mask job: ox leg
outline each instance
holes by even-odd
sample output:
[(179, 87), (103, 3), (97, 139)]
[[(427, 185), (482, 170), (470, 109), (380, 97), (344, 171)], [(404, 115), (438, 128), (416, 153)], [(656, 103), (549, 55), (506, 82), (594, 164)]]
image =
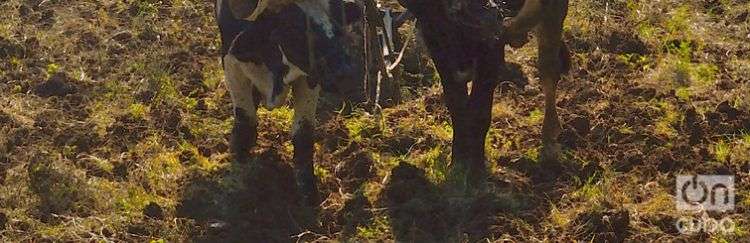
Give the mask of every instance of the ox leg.
[(561, 77), (563, 70), (563, 60), (560, 55), (563, 46), (562, 37), (562, 23), (564, 16), (558, 19), (548, 19), (539, 26), (539, 60), (538, 67), (540, 74), (542, 89), (545, 96), (545, 114), (542, 131), (542, 140), (543, 144), (542, 157), (542, 161), (556, 163), (562, 146), (558, 143), (557, 139), (561, 132), (561, 127), (557, 112), (556, 104), (557, 94), (557, 85)]
[[(453, 128), (453, 136), (451, 148), (451, 156), (449, 178), (453, 187), (454, 185), (460, 194), (469, 187), (471, 169), (476, 163), (476, 152), (472, 151), (472, 137), (471, 130), (472, 116), (469, 105), (468, 89), (465, 82), (457, 77), (460, 76), (455, 74), (453, 78), (443, 80), (443, 92), (444, 100), (449, 111)], [(443, 72), (447, 74), (453, 72)]]
[(229, 58), (225, 58), (225, 79), (233, 101), (235, 119), (231, 137), (231, 150), (236, 161), (241, 162), (247, 162), (249, 153), (249, 149), (256, 145), (257, 135), (257, 118), (256, 111), (257, 107), (253, 95), (253, 88), (251, 80), (245, 77), (242, 73), (236, 59)]
[(316, 205), (320, 202), (314, 172), (313, 162), (314, 148), (314, 137), (315, 115), (319, 97), (320, 87), (311, 88), (309, 84), (303, 80), (294, 81), (293, 88), (294, 112), (292, 138), (294, 149), (295, 176), (297, 181), (298, 187), (301, 191), (304, 202), (308, 205), (312, 206)]
[(499, 70), (502, 66), (502, 50), (490, 50), (478, 60), (476, 71), (476, 77), (472, 85), (468, 109), (471, 113), (471, 120), (468, 126), (469, 132), (469, 146), (471, 157), (469, 168), (468, 179), (471, 185), (475, 187), (481, 186), (487, 175), (485, 143), (487, 134), (490, 126), (492, 113), (492, 104), (494, 92), (497, 85)]

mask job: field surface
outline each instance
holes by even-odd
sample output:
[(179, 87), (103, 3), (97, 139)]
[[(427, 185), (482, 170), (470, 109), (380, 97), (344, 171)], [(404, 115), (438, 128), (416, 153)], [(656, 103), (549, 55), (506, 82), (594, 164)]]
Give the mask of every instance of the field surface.
[[(410, 45), (403, 66), (401, 103), (378, 112), (341, 108), (333, 102), (321, 108), (315, 158), (323, 202), (318, 208), (301, 207), (291, 171), (290, 108), (260, 111), (259, 144), (253, 151), (253, 162), (243, 165), (231, 161), (227, 141), (233, 120), (230, 101), (219, 60), (219, 41), (211, 0), (1, 0), (0, 13), (0, 241), (7, 242), (203, 242), (381, 241), (432, 242), (508, 241), (513, 242), (569, 241), (602, 242), (685, 241), (750, 242), (750, 3), (743, 0), (572, 0), (564, 37), (574, 53), (572, 72), (560, 84), (559, 108), (564, 125), (562, 166), (556, 181), (541, 180), (547, 168), (538, 163), (543, 100), (534, 66), (536, 55), (533, 42), (520, 50), (507, 49), (509, 66), (518, 72), (498, 89), (494, 102), (492, 125), (486, 144), (491, 175), (484, 190), (473, 197), (452, 197), (445, 186), (452, 130), (435, 72), (410, 22), (400, 30)], [(680, 217), (692, 215), (675, 209), (675, 176), (682, 174), (735, 175), (737, 194), (735, 211), (704, 216), (734, 220), (733, 231), (680, 234), (674, 225)]]

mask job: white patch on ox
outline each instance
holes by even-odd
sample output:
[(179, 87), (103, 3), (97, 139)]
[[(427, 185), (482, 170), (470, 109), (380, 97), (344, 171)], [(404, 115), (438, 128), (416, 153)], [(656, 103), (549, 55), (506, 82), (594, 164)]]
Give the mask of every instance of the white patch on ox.
[(282, 55), (282, 60), (283, 64), (289, 67), (289, 68), (288, 72), (284, 78), (284, 83), (287, 84), (298, 80), (304, 77), (309, 76), (297, 66), (289, 61), (282, 47), (280, 46), (279, 45), (279, 49)]
[(272, 74), (268, 68), (264, 65), (257, 65), (251, 62), (241, 62), (234, 56), (230, 54), (224, 57), (225, 73), (225, 77), (228, 88), (232, 97), (233, 105), (237, 108), (242, 108), (249, 119), (251, 124), (257, 124), (257, 115), (253, 97), (253, 89), (257, 89), (262, 97), (258, 97), (265, 102), (262, 105), (268, 109), (274, 109), (286, 103), (288, 93), (292, 90), (294, 102), (293, 104), (294, 112), (292, 134), (299, 132), (302, 124), (307, 123), (314, 126), (316, 122), (315, 116), (320, 92), (320, 86), (310, 87), (306, 80), (307, 75), (297, 66), (291, 63), (284, 54), (283, 58), (284, 64), (289, 66), (289, 72), (284, 78), (285, 85), (283, 93), (274, 100), (269, 99), (273, 89), (273, 83)]
[(328, 38), (334, 38), (333, 24), (332, 23), (329, 16), (329, 10), (330, 8), (328, 0), (305, 0), (296, 2), (297, 5), (301, 8), (303, 12), (322, 28)]
[[(224, 60), (225, 66), (225, 74), (229, 88), (232, 93), (235, 105), (244, 108), (249, 108), (255, 111), (255, 107), (250, 107), (243, 103), (249, 103), (244, 100), (250, 100), (251, 105), (253, 101), (253, 89), (257, 89), (260, 94), (261, 105), (269, 109), (273, 109), (278, 107), (284, 103), (289, 92), (287, 87), (274, 100), (271, 96), (273, 89), (273, 74), (267, 66), (255, 64), (251, 62), (243, 62), (239, 60), (231, 54), (225, 56)], [(231, 80), (230, 77), (236, 80), (242, 80), (242, 82), (232, 86), (232, 82), (241, 82)], [(238, 100), (242, 103), (237, 104)]]
[(285, 77), (284, 82), (292, 86), (294, 114), (292, 128), (292, 134), (295, 135), (300, 131), (302, 124), (306, 122), (314, 126), (316, 122), (315, 116), (321, 87), (317, 86), (313, 88), (310, 87), (306, 79), (309, 76), (297, 66), (290, 62), (285, 54), (283, 47), (279, 46), (283, 59), (282, 58), (283, 63), (289, 67), (289, 71)]
[(283, 78), (284, 86), (281, 93), (275, 97), (272, 97), (275, 83), (273, 78), (273, 74), (266, 65), (240, 61), (234, 56), (230, 54), (224, 57), (225, 73), (226, 81), (229, 87), (235, 107), (243, 108), (247, 112), (253, 111), (252, 114), (248, 114), (249, 117), (255, 117), (255, 106), (253, 96), (253, 89), (257, 89), (261, 97), (257, 97), (264, 102), (258, 105), (262, 105), (268, 109), (275, 109), (285, 104), (287, 100), (290, 90), (289, 84), (303, 80), (307, 74), (298, 67), (289, 61), (280, 45), (279, 50), (281, 51), (283, 64), (289, 67), (288, 71)]
[(257, 124), (256, 108), (256, 104), (254, 104), (253, 91), (253, 84), (250, 78), (245, 75), (244, 74), (243, 70), (247, 64), (243, 63), (236, 59), (236, 57), (232, 55), (226, 55), (223, 59), (225, 74), (225, 81), (228, 87), (235, 108), (240, 108), (245, 112), (250, 124)]

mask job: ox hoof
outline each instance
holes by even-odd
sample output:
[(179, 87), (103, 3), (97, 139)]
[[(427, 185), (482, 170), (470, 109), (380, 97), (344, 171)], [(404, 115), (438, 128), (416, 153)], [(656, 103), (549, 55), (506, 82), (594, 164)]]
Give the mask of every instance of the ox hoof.
[(316, 178), (313, 172), (309, 170), (305, 170), (295, 169), (295, 178), (297, 182), (297, 186), (300, 191), (302, 198), (302, 200), (306, 206), (318, 206), (320, 202), (320, 199), (318, 194), (318, 190), (316, 182)]
[(238, 147), (232, 146), (231, 154), (235, 162), (240, 163), (245, 163), (249, 162), (250, 156), (249, 151), (243, 147), (237, 146)]
[(238, 162), (243, 163), (247, 162), (249, 158), (249, 152), (251, 148), (255, 146), (256, 141), (257, 137), (256, 128), (248, 123), (242, 122), (235, 122), (232, 132), (231, 141), (231, 151), (235, 160)]
[(542, 150), (540, 156), (540, 161), (546, 164), (547, 163), (558, 163), (560, 154), (561, 154), (562, 148), (561, 144), (557, 143), (548, 143), (543, 145)]
[(542, 150), (539, 161), (541, 165), (539, 173), (536, 179), (540, 182), (550, 182), (556, 180), (562, 173), (563, 169), (559, 159), (562, 149), (561, 144), (557, 143), (544, 144)]
[(486, 185), (487, 178), (489, 173), (485, 166), (469, 166), (461, 164), (453, 163), (449, 169), (447, 182), (449, 193), (455, 196), (464, 196), (471, 195), (484, 190)]
[(486, 167), (482, 165), (483, 166), (474, 166), (470, 167), (467, 174), (468, 178), (469, 192), (479, 192), (484, 190), (486, 185), (487, 179), (490, 174)]

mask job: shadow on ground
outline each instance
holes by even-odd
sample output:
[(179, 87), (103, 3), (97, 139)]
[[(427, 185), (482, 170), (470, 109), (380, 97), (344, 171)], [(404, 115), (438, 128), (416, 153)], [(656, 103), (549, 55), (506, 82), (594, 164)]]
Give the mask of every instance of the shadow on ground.
[(490, 179), (488, 188), (470, 196), (450, 196), (450, 185), (436, 185), (428, 180), (423, 170), (407, 163), (402, 163), (392, 170), (391, 179), (385, 186), (383, 200), (387, 208), (395, 241), (402, 242), (473, 242), (488, 238), (493, 238), (491, 229), (502, 228), (508, 223), (504, 216), (518, 217), (521, 212), (533, 207), (533, 196), (525, 195), (514, 191), (509, 184), (499, 183)]
[(193, 241), (198, 242), (283, 242), (290, 241), (293, 236), (315, 227), (317, 214), (315, 209), (301, 205), (300, 197), (295, 185), (292, 168), (284, 162), (276, 150), (269, 149), (256, 156), (256, 160), (248, 164), (234, 163), (228, 170), (212, 175), (194, 175), (186, 187), (183, 198), (177, 208), (177, 214), (181, 217), (193, 219), (201, 226), (192, 236)]

